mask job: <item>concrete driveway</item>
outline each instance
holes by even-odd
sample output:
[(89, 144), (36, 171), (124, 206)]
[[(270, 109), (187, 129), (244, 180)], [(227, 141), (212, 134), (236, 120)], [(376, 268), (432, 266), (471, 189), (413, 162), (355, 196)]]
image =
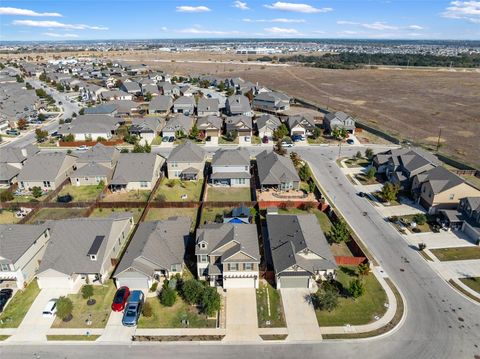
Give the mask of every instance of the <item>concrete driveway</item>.
[(50, 328), (54, 321), (55, 317), (47, 318), (42, 316), (42, 313), (49, 300), (58, 298), (61, 296), (66, 295), (65, 290), (61, 289), (42, 289), (28, 311), (24, 319), (18, 328), (14, 336), (12, 336), (8, 341), (35, 342), (46, 342), (46, 334)]
[(239, 289), (232, 289), (227, 289), (226, 308), (226, 335), (223, 341), (248, 342), (261, 340), (258, 334), (258, 327), (256, 303), (256, 294), (255, 289), (251, 288)]
[(281, 292), (284, 309), (288, 332), (288, 336), (287, 340), (292, 341), (317, 341), (322, 339), (320, 331), (313, 306), (308, 298), (311, 294), (308, 289), (280, 289)]
[(129, 342), (134, 334), (137, 327), (126, 327), (122, 325), (123, 312), (114, 312), (112, 311), (109, 318), (104, 331), (102, 335), (98, 340), (104, 342)]

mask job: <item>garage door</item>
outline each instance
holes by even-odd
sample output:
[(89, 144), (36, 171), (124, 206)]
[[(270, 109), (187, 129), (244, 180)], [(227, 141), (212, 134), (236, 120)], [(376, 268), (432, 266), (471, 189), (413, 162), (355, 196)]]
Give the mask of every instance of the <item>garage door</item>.
[(126, 286), (130, 289), (149, 289), (148, 280), (145, 278), (120, 278), (116, 280), (117, 288), (121, 287), (122, 286)]
[(305, 276), (306, 277), (300, 276), (290, 276), (288, 277), (280, 277), (280, 288), (308, 288), (309, 281), (309, 277)]
[(228, 278), (223, 280), (223, 286), (225, 289), (232, 288), (255, 288), (255, 279), (253, 278)]

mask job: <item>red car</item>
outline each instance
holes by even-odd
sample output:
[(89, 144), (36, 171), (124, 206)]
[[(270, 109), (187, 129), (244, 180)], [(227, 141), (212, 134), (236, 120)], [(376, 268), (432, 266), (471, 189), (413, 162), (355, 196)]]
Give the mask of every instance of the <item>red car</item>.
[(119, 312), (123, 311), (128, 298), (130, 294), (129, 288), (124, 286), (118, 289), (115, 294), (112, 305), (111, 307), (113, 311)]

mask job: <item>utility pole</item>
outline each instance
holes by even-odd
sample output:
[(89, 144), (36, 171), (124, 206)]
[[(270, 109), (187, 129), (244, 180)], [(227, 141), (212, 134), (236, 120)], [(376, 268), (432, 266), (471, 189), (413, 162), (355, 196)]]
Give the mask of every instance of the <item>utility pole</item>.
[(441, 127), (439, 130), (439, 133), (437, 143), (436, 152), (438, 153), (441, 143), (440, 144), (441, 139), (442, 129)]

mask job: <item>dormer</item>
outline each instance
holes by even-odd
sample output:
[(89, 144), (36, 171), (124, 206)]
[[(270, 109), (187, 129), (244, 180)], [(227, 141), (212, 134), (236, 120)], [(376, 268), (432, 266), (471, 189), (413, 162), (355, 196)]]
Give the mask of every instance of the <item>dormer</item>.
[(202, 249), (207, 249), (207, 243), (206, 241), (202, 241), (198, 243), (199, 248)]

